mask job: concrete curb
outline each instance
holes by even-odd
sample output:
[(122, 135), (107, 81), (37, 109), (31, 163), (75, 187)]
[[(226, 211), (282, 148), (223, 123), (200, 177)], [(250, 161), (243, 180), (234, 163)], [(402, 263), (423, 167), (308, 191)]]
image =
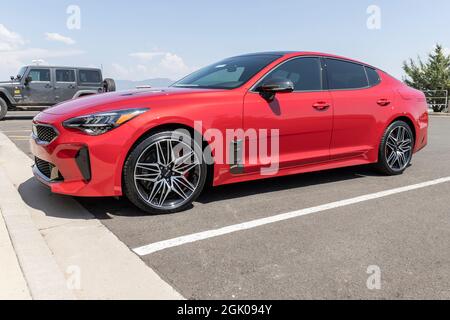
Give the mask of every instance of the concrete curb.
[[(27, 281), (34, 299), (120, 299), (184, 299), (181, 295), (165, 282), (149, 267), (97, 219), (72, 198), (52, 194), (32, 177), (31, 168), (32, 160), (16, 147), (17, 146), (0, 131), (0, 189), (8, 188), (8, 192), (3, 194), (0, 202), (9, 229), (14, 242), (14, 246)], [(73, 289), (68, 291), (62, 270), (66, 270), (65, 276)], [(73, 276), (78, 274), (80, 279), (79, 288)]]
[[(68, 290), (65, 279), (45, 241), (33, 222), (30, 213), (20, 197), (20, 195), (4, 172), (0, 169), (0, 188), (2, 191), (2, 198), (0, 204), (2, 215), (10, 235), (11, 240), (30, 292), (32, 298), (38, 300), (61, 299), (67, 300), (74, 299), (73, 294)], [(4, 146), (0, 144), (0, 149)]]
[(450, 117), (450, 113), (429, 113), (430, 116), (437, 117)]
[(0, 300), (30, 300), (31, 297), (28, 286), (23, 275), (22, 270), (20, 266), (6, 226), (4, 222), (3, 216), (0, 209), (0, 258), (1, 262), (0, 283)]

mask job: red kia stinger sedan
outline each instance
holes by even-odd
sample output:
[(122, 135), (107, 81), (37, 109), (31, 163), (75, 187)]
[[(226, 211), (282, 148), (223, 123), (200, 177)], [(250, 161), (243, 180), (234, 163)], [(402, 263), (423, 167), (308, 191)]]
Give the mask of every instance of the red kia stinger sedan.
[(428, 115), (424, 93), (411, 88), (375, 67), (343, 57), (313, 52), (269, 52), (243, 55), (226, 59), (199, 70), (166, 88), (138, 90), (102, 94), (69, 101), (43, 111), (34, 118), (31, 148), (35, 159), (34, 176), (56, 193), (84, 197), (127, 196), (136, 206), (149, 213), (167, 213), (187, 209), (209, 182), (214, 186), (252, 180), (356, 165), (373, 164), (383, 173), (389, 175), (401, 174), (410, 164), (412, 155), (427, 145)]

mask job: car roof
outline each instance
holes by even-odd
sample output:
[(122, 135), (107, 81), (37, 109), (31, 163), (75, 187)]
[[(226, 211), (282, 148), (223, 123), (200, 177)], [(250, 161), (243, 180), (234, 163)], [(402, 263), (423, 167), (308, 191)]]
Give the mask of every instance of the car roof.
[(308, 51), (269, 51), (265, 52), (258, 52), (245, 54), (237, 56), (235, 57), (250, 56), (263, 55), (267, 55), (283, 57), (288, 58), (286, 57), (305, 56), (319, 56), (338, 59), (343, 60), (345, 60), (357, 63), (363, 65), (368, 66), (375, 69), (379, 69), (369, 64), (353, 59), (342, 56), (327, 53)]
[(24, 67), (37, 68), (52, 68), (69, 69), (78, 69), (95, 70), (101, 70), (100, 68), (90, 67), (83, 67), (65, 66), (61, 66), (43, 65), (27, 65)]

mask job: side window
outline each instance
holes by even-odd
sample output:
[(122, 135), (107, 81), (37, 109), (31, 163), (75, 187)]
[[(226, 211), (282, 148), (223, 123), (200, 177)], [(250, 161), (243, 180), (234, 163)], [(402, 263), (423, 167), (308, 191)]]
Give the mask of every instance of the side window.
[(95, 70), (79, 70), (79, 79), (81, 83), (99, 83), (102, 81), (101, 76), (99, 71)]
[(376, 70), (369, 67), (366, 67), (366, 71), (369, 83), (370, 86), (374, 86), (380, 83), (381, 81), (380, 77), (377, 71)]
[(368, 81), (364, 67), (364, 66), (355, 63), (333, 59), (326, 59), (326, 63), (328, 72), (328, 79), (329, 85), (331, 90), (342, 89), (355, 89), (368, 87)]
[(56, 81), (59, 82), (75, 82), (75, 72), (74, 70), (58, 69), (56, 71)]
[(277, 67), (264, 78), (262, 82), (265, 83), (275, 79), (287, 79), (293, 82), (295, 91), (311, 91), (322, 90), (322, 72), (320, 60), (319, 58), (311, 57), (305, 57), (303, 58), (297, 58), (289, 61)]
[(33, 81), (50, 82), (50, 69), (31, 69), (28, 75), (28, 76), (32, 78), (32, 82)]

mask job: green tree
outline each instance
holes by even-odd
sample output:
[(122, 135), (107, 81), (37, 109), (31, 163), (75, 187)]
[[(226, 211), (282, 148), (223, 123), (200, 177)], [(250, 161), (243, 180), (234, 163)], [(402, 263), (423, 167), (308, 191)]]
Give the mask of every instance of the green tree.
[[(445, 51), (442, 45), (437, 44), (433, 52), (429, 54), (426, 63), (419, 56), (417, 62), (412, 59), (403, 63), (403, 68), (407, 76), (404, 79), (405, 83), (412, 87), (425, 92), (428, 98), (436, 94), (426, 92), (429, 90), (445, 90), (450, 93), (450, 55), (445, 54)], [(429, 103), (433, 105), (434, 111), (442, 111), (446, 106), (444, 105), (445, 99), (429, 99)]]

